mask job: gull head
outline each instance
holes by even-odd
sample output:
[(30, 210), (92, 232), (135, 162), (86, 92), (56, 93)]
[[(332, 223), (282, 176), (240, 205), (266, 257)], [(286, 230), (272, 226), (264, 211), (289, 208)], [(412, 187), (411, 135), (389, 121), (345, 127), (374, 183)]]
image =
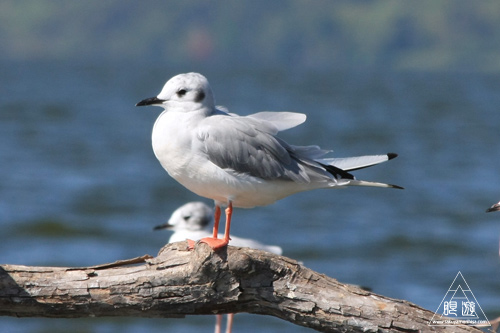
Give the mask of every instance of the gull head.
[(211, 222), (212, 218), (212, 209), (203, 202), (190, 202), (176, 209), (166, 224), (158, 227), (155, 229), (165, 228), (173, 230), (186, 230), (193, 231), (202, 230), (206, 228)]
[(198, 73), (187, 73), (177, 75), (168, 80), (161, 91), (158, 96), (145, 99), (137, 103), (136, 106), (145, 106), (149, 105), (160, 106), (167, 110), (171, 107), (179, 107), (187, 111), (192, 111), (204, 108), (213, 109), (215, 108), (215, 102), (213, 94), (207, 79), (202, 75)]

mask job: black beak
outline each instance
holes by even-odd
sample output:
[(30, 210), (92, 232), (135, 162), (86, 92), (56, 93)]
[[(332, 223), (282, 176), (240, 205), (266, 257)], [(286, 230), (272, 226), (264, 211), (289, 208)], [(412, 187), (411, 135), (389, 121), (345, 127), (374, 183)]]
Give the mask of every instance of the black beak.
[(164, 224), (155, 226), (153, 229), (153, 230), (170, 229), (174, 227), (174, 226), (167, 223)]
[(150, 97), (152, 98), (147, 98), (137, 103), (136, 106), (144, 106), (161, 104), (165, 101), (164, 100), (159, 99), (156, 97)]

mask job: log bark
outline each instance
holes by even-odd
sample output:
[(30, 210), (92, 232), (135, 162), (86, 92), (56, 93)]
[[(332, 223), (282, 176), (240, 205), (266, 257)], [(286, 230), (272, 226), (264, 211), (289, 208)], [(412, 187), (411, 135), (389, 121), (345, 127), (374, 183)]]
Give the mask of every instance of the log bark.
[(16, 265), (0, 265), (0, 316), (69, 318), (111, 316), (164, 317), (180, 317), (191, 315), (244, 312), (274, 316), (299, 325), (326, 332), (425, 332), (429, 331), (470, 332), (481, 332), (476, 328), (464, 326), (443, 327), (427, 325), (434, 313), (406, 301), (393, 299), (338, 282), (334, 279), (313, 271), (288, 258), (253, 249), (232, 247), (215, 252), (205, 244), (197, 244), (194, 250), (188, 251), (186, 241), (166, 245), (155, 258), (148, 256), (98, 266), (74, 268), (62, 267), (32, 267)]

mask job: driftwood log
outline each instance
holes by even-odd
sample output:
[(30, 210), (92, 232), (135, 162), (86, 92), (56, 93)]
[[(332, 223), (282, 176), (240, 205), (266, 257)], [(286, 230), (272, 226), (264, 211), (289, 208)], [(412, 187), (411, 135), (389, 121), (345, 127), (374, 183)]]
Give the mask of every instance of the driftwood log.
[(252, 249), (231, 247), (214, 253), (206, 244), (197, 244), (194, 250), (188, 252), (186, 241), (166, 245), (155, 258), (148, 256), (103, 265), (78, 268), (56, 267), (32, 267), (16, 265), (0, 265), (0, 316), (69, 318), (111, 316), (159, 317), (182, 317), (186, 315), (246, 312), (256, 314), (272, 315), (295, 324), (326, 332), (481, 332), (476, 328), (464, 326), (441, 327), (427, 325), (434, 313), (405, 301), (393, 299), (372, 293), (353, 286), (340, 283), (336, 280), (308, 269), (291, 259)]

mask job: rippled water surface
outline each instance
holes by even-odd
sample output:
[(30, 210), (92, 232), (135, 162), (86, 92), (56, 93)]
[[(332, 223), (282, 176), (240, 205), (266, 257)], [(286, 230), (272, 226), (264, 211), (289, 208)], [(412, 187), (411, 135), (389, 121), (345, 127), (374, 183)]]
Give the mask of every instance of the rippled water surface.
[[(462, 73), (392, 73), (372, 71), (321, 73), (289, 73), (262, 69), (254, 71), (223, 71), (207, 73), (218, 102), (234, 113), (247, 114), (264, 110), (286, 110), (308, 113), (308, 122), (281, 135), (292, 144), (316, 144), (334, 151), (335, 156), (397, 152), (400, 157), (386, 164), (356, 172), (357, 178), (393, 183), (406, 187), (404, 191), (375, 188), (350, 188), (342, 190), (321, 190), (294, 195), (267, 207), (234, 211), (233, 234), (282, 246), (285, 255), (304, 262), (306, 266), (344, 282), (366, 286), (383, 295), (407, 300), (434, 311), (438, 306), (457, 272), (461, 271), (485, 313), (491, 319), (500, 315), (499, 256), (500, 213), (485, 214), (485, 209), (500, 199), (500, 111), (500, 76)], [(186, 202), (201, 199), (171, 179), (157, 162), (150, 145), (151, 128), (160, 110), (155, 108), (137, 108), (133, 105), (140, 100), (157, 94), (165, 80), (178, 73), (166, 68), (147, 68), (128, 65), (96, 66), (47, 63), (16, 64), (2, 63), (0, 109), (0, 263), (31, 265), (81, 266), (98, 264), (148, 254), (156, 254), (169, 237), (168, 232), (153, 232), (152, 227), (165, 221), (175, 209)], [(193, 316), (183, 319), (80, 319), (76, 320), (0, 318), (0, 327), (10, 332), (63, 332), (70, 326), (79, 327), (78, 332), (122, 332), (211, 331), (214, 320), (211, 316)], [(238, 314), (233, 328), (239, 332), (286, 330), (299, 333), (307, 330), (272, 317)]]

